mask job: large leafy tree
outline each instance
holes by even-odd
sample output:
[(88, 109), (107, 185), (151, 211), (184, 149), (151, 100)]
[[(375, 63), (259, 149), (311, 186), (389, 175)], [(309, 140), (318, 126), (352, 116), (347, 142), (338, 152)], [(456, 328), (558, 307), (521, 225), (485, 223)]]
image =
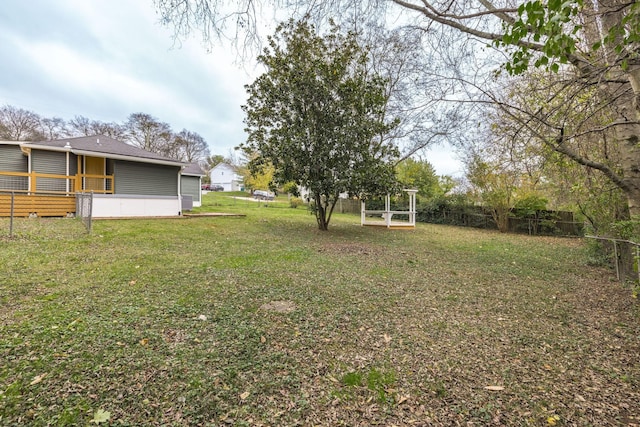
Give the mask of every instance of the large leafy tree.
[(396, 121), (385, 121), (385, 80), (368, 70), (367, 50), (358, 45), (355, 34), (342, 34), (336, 25), (326, 36), (318, 36), (314, 26), (304, 21), (292, 21), (279, 25), (274, 36), (268, 38), (268, 46), (258, 60), (267, 70), (247, 87), (248, 101), (243, 108), (246, 113), (247, 142), (241, 146), (248, 155), (256, 155), (248, 166), (254, 171), (271, 164), (274, 169), (274, 183), (278, 185), (293, 182), (308, 189), (313, 199), (319, 230), (327, 230), (334, 207), (341, 193), (364, 195), (389, 191), (395, 183), (393, 162), (399, 154), (397, 148), (385, 139), (385, 135), (396, 125)]
[(251, 173), (244, 176), (244, 183), (246, 188), (250, 190), (273, 190), (272, 186), (273, 184), (274, 167), (271, 165), (265, 165), (259, 172)]
[(443, 193), (440, 188), (440, 181), (432, 165), (427, 161), (414, 159), (410, 157), (399, 162), (396, 167), (397, 174), (399, 182), (406, 188), (418, 189), (418, 194), (424, 197), (429, 198), (437, 196)]

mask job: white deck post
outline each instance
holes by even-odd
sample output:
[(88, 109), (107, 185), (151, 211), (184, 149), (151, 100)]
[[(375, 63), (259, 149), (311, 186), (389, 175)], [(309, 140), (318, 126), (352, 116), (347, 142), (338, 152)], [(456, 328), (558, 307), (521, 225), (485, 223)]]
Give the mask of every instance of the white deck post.
[(419, 190), (411, 189), (405, 189), (404, 191), (408, 193), (409, 197), (409, 221), (410, 225), (415, 226), (416, 220), (416, 194)]
[(385, 221), (387, 228), (389, 228), (391, 223), (391, 218), (392, 216), (390, 212), (390, 196), (391, 195), (387, 194), (385, 200)]

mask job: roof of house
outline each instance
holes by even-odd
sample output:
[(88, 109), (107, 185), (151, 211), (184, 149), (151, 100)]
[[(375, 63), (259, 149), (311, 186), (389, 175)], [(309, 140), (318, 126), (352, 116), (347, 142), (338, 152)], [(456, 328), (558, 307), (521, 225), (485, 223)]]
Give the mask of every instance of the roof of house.
[(223, 168), (230, 169), (235, 171), (236, 168), (232, 165), (226, 162), (221, 162), (217, 164), (210, 170), (213, 170)]
[(57, 151), (64, 151), (68, 150), (74, 154), (87, 155), (97, 155), (104, 157), (125, 160), (132, 160), (141, 162), (180, 166), (185, 166), (186, 163), (151, 152), (102, 135), (70, 138), (48, 141), (30, 142), (26, 142), (21, 145), (27, 147), (47, 149)]
[(199, 165), (198, 163), (193, 163), (189, 164), (183, 169), (182, 174), (183, 175), (203, 176), (207, 175), (206, 174)]

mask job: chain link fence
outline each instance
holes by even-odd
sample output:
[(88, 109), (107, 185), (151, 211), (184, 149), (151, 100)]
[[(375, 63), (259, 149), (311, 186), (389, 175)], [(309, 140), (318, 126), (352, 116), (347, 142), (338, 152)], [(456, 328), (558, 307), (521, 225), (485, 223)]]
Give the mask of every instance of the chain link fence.
[[(537, 211), (533, 213), (519, 211), (515, 208), (508, 217), (507, 232), (532, 235), (571, 236), (582, 236), (584, 223), (575, 221), (573, 213), (564, 211)], [(487, 229), (498, 229), (496, 222), (491, 214), (485, 209), (479, 206), (470, 205), (454, 206), (435, 206), (427, 204), (418, 204), (416, 210), (416, 222), (460, 226)], [(351, 199), (339, 199), (335, 211), (339, 213), (350, 213), (359, 214), (361, 207), (360, 201)], [(367, 202), (367, 209), (378, 210), (384, 209), (384, 200), (371, 200)], [(391, 203), (391, 209), (401, 211), (408, 210), (408, 204), (401, 200)]]
[(77, 218), (81, 220), (87, 230), (88, 233), (91, 233), (92, 225), (92, 219), (93, 197), (93, 192), (88, 193), (76, 193), (76, 214)]

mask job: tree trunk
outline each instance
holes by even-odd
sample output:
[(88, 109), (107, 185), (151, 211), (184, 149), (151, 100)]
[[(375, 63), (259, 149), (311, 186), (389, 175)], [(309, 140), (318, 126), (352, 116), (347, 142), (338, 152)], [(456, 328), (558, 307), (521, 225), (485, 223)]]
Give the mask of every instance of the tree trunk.
[(625, 185), (623, 189), (628, 201), (629, 212), (632, 219), (640, 219), (640, 147), (639, 143), (640, 131), (640, 125), (631, 123), (627, 124), (621, 124), (616, 127), (616, 137), (620, 144), (620, 150), (622, 155), (621, 164), (623, 171), (623, 181)]
[[(632, 56), (625, 69), (621, 66), (612, 69), (609, 77), (619, 77), (619, 82), (611, 83), (604, 90), (609, 93), (622, 96), (611, 96), (615, 100), (612, 106), (618, 117), (617, 123), (614, 134), (620, 146), (623, 181), (621, 188), (627, 197), (631, 219), (640, 219), (640, 79), (640, 61)], [(599, 0), (598, 5), (603, 33), (599, 38), (606, 34), (613, 28), (621, 23), (624, 15), (622, 5), (626, 4), (626, 0)], [(606, 62), (616, 59), (620, 60), (625, 54), (625, 50), (617, 52), (614, 46), (622, 42), (620, 34), (615, 41), (604, 48)], [(624, 93), (624, 86), (619, 86), (621, 81), (629, 81), (631, 91), (627, 94)]]
[(318, 226), (319, 230), (324, 231), (328, 231), (327, 211), (323, 203), (321, 195), (315, 195), (314, 197), (316, 206), (315, 213)]
[(496, 223), (498, 230), (502, 233), (508, 232), (509, 228), (509, 214), (511, 211), (511, 209), (504, 207), (493, 207), (491, 211), (495, 224)]
[(631, 85), (632, 94), (620, 108), (619, 111), (621, 123), (616, 128), (616, 137), (620, 143), (622, 155), (622, 165), (624, 176), (624, 181), (627, 186), (624, 190), (628, 200), (630, 215), (632, 219), (640, 219), (640, 64), (636, 63), (629, 66), (629, 68), (625, 73)]
[[(627, 198), (629, 216), (632, 221), (640, 221), (640, 65), (634, 64), (626, 71), (632, 90), (632, 95), (618, 109), (620, 122), (615, 129), (615, 136), (619, 143), (621, 155), (621, 165), (623, 173), (624, 192)], [(635, 247), (627, 243), (620, 243), (618, 253), (618, 260), (621, 277), (625, 279), (637, 280), (637, 274), (635, 270)], [(638, 227), (634, 227), (633, 236), (620, 236), (633, 241), (640, 242), (640, 235), (638, 235)]]

